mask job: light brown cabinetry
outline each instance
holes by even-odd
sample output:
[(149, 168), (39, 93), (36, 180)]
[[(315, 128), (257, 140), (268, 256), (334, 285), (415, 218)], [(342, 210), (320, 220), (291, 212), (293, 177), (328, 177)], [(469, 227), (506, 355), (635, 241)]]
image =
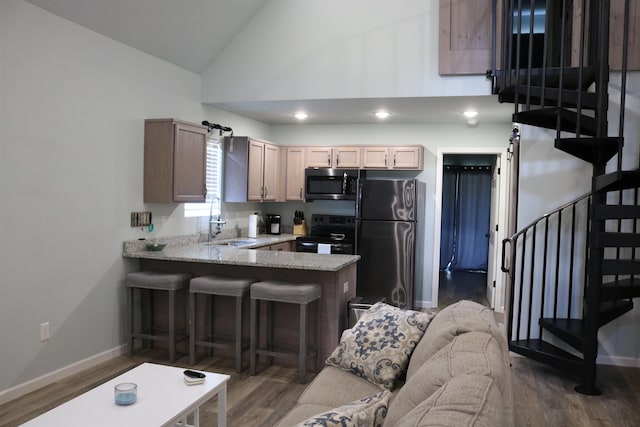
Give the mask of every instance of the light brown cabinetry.
[(306, 152), (307, 161), (306, 166), (310, 168), (361, 168), (361, 157), (362, 147), (307, 147)]
[(286, 241), (288, 242), (283, 242), (275, 244), (270, 245), (269, 250), (274, 251), (291, 251), (291, 242)]
[(206, 195), (206, 149), (207, 133), (206, 128), (199, 125), (172, 119), (149, 119), (145, 121), (144, 146), (144, 182), (143, 199), (145, 203), (165, 203), (204, 202)]
[(270, 201), (278, 201), (282, 200), (280, 188), (280, 162), (279, 147), (268, 142), (243, 136), (224, 137), (223, 142), (224, 157), (223, 196), (225, 202)]
[(407, 170), (423, 170), (423, 146), (389, 147), (381, 146), (379, 147), (363, 147), (363, 156), (362, 169), (384, 169)]
[(290, 147), (286, 149), (286, 170), (285, 193), (285, 199), (288, 201), (300, 201), (304, 200), (304, 188), (305, 184), (304, 180), (305, 160), (305, 147)]
[(484, 74), (487, 70), (492, 68), (491, 60), (492, 56), (492, 0), (440, 0), (439, 31), (439, 74), (443, 75), (452, 74)]

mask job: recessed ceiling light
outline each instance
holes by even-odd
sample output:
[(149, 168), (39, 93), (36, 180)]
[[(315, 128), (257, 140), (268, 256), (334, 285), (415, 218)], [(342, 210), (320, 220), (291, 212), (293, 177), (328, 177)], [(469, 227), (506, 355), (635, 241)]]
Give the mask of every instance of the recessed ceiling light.
[(478, 112), (473, 110), (466, 110), (468, 111), (464, 111), (463, 114), (466, 118), (473, 118), (477, 116), (478, 114)]
[(382, 111), (379, 111), (375, 112), (376, 117), (380, 118), (378, 119), (383, 119), (387, 118), (390, 114), (389, 112), (380, 110)]
[(303, 112), (296, 112), (293, 116), (299, 120), (304, 120), (308, 118), (309, 116), (307, 113)]

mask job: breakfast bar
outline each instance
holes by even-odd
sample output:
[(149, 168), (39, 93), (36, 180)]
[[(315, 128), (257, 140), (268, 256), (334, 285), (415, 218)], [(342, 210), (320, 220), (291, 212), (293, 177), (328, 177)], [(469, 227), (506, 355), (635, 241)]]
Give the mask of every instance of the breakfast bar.
[[(184, 272), (199, 276), (215, 274), (235, 278), (252, 278), (259, 281), (280, 280), (295, 283), (318, 283), (321, 287), (321, 297), (319, 307), (319, 342), (318, 357), (321, 362), (326, 359), (338, 344), (342, 330), (347, 327), (347, 303), (356, 295), (356, 265), (360, 257), (356, 255), (321, 254), (255, 249), (250, 248), (264, 246), (266, 241), (259, 238), (252, 242), (238, 239), (216, 242), (201, 242), (186, 240), (171, 240), (162, 251), (148, 251), (144, 241), (124, 242), (123, 257), (136, 261), (131, 264), (131, 270), (152, 270), (164, 272)], [(296, 324), (289, 321), (292, 317), (297, 319), (297, 313), (290, 307), (283, 305), (274, 312), (274, 327), (277, 339), (284, 339), (286, 344), (289, 336), (292, 344), (298, 333)], [(214, 305), (214, 320), (217, 328), (231, 322), (233, 316), (229, 304), (222, 303)], [(176, 306), (179, 314), (183, 309), (186, 319), (186, 305), (183, 301)], [(204, 323), (204, 316), (198, 316), (195, 322)], [(279, 240), (286, 241), (287, 237), (283, 236)], [(201, 313), (205, 310), (197, 310)]]

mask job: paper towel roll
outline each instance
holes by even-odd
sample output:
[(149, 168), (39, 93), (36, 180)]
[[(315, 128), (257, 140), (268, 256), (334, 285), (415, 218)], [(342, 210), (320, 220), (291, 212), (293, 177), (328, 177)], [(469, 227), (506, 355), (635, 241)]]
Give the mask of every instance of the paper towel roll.
[(249, 238), (253, 238), (257, 237), (257, 231), (258, 215), (256, 214), (251, 214), (250, 216), (249, 214), (248, 232), (248, 236)]

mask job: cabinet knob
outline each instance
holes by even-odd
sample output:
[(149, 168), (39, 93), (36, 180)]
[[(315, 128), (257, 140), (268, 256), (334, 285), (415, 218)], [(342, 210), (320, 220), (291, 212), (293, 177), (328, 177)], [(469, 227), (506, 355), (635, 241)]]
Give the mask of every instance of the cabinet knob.
[(330, 168), (331, 164), (331, 157), (329, 153), (328, 158), (328, 165)]
[(393, 166), (396, 166), (396, 156), (394, 153), (393, 162)]
[(336, 166), (339, 166), (339, 155), (337, 155), (336, 158)]
[(387, 156), (385, 153), (385, 158), (384, 165), (387, 166)]
[(301, 186), (300, 191), (300, 199), (304, 198), (303, 197), (303, 189)]

